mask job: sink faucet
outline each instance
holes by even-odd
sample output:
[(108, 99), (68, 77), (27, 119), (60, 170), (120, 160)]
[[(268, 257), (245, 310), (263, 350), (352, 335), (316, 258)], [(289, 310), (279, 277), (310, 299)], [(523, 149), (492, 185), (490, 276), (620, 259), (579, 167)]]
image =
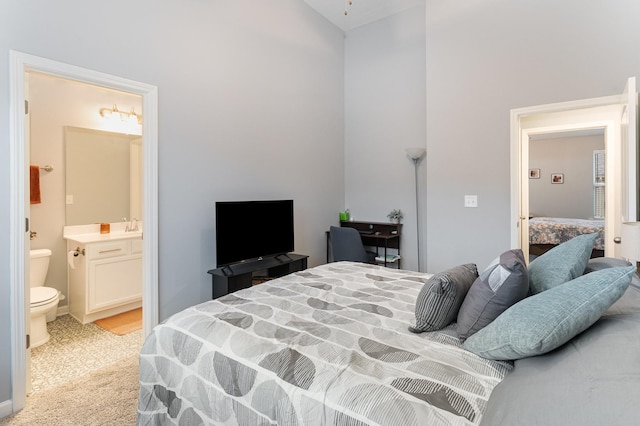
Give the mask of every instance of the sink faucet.
[[(132, 232), (139, 231), (138, 223), (138, 219), (136, 218), (132, 218), (130, 222), (126, 224), (125, 231), (126, 232)], [(122, 217), (123, 222), (127, 222), (127, 221), (126, 217)]]

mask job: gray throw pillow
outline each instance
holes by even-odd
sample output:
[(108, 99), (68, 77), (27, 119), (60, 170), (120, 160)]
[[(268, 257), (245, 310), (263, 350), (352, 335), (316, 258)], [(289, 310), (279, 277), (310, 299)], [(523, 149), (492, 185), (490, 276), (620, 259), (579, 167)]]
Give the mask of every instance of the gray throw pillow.
[[(593, 258), (589, 260), (585, 269), (584, 274), (590, 273), (596, 271), (609, 268), (618, 267), (630, 266), (633, 264), (628, 261), (624, 259), (615, 258), (607, 257), (599, 257), (597, 258)], [(636, 273), (632, 275), (631, 285), (635, 286), (640, 288), (640, 276)]]
[(574, 279), (582, 275), (592, 252), (593, 246), (596, 239), (599, 234), (597, 233), (579, 235), (555, 247), (532, 261), (528, 267), (529, 274), (530, 294), (536, 294), (544, 291)]
[(453, 322), (456, 318), (460, 307), (469, 289), (478, 275), (476, 264), (464, 264), (436, 274), (427, 281), (422, 288), (416, 300), (415, 311), (416, 322), (415, 326), (410, 326), (409, 330), (415, 333), (440, 330)]
[(463, 344), (464, 348), (482, 357), (497, 360), (514, 360), (546, 353), (562, 345), (595, 323), (610, 306), (621, 297), (630, 284), (632, 275), (636, 272), (634, 266), (607, 269), (590, 273), (533, 296), (528, 297), (509, 308), (493, 322), (467, 339)]
[(622, 259), (607, 257), (599, 257), (597, 258), (589, 259), (585, 268), (584, 274), (604, 269), (615, 267), (620, 267), (631, 266), (632, 264), (626, 260)]
[(458, 314), (457, 321), (457, 334), (463, 341), (489, 324), (507, 309), (527, 296), (529, 289), (529, 279), (527, 269), (522, 250), (516, 249), (504, 252), (485, 269), (475, 281), (467, 294)]

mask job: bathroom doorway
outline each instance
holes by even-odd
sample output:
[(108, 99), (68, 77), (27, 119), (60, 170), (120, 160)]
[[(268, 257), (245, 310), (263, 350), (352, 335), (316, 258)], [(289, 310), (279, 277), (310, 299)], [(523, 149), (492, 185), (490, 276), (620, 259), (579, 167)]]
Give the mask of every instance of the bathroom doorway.
[[(39, 194), (36, 200), (30, 200), (30, 252), (35, 255), (45, 250), (49, 255), (30, 259), (30, 286), (25, 284), (25, 297), (30, 294), (31, 307), (42, 305), (37, 310), (31, 309), (30, 341), (31, 351), (30, 366), (31, 380), (27, 380), (27, 392), (37, 393), (86, 374), (121, 359), (135, 355), (142, 345), (142, 330), (126, 337), (105, 333), (105, 321), (93, 321), (121, 314), (110, 321), (127, 319), (141, 328), (142, 278), (142, 254), (140, 249), (140, 231), (124, 233), (126, 226), (142, 230), (141, 181), (142, 157), (136, 154), (141, 145), (142, 131), (141, 96), (28, 71), (26, 78), (29, 95), (29, 131), (30, 171), (39, 175), (39, 184), (24, 195)], [(78, 243), (66, 239), (71, 230), (80, 230), (92, 225), (97, 240), (112, 245), (105, 238), (124, 238), (137, 248), (105, 262), (88, 261), (89, 255), (68, 258), (68, 252), (76, 248)], [(40, 305), (33, 296), (45, 291), (59, 294), (59, 301)], [(86, 303), (95, 294), (102, 294), (101, 309), (92, 308)], [(93, 275), (94, 268), (110, 271), (107, 277), (103, 271), (100, 286), (93, 286), (97, 279)], [(110, 233), (105, 235), (99, 233), (99, 223), (110, 223)], [(105, 246), (100, 243), (81, 246), (90, 254), (94, 248)], [(127, 277), (116, 277), (110, 274), (125, 269)], [(38, 313), (46, 310), (46, 325)], [(114, 113), (118, 108), (126, 113)]]
[(36, 73), (47, 76), (108, 89), (141, 97), (142, 131), (142, 220), (144, 228), (142, 269), (143, 307), (143, 335), (147, 335), (158, 322), (158, 292), (157, 179), (157, 87), (18, 52), (11, 51), (10, 57), (11, 69), (10, 81), (11, 85), (10, 110), (11, 114), (10, 139), (12, 156), (10, 173), (12, 184), (10, 190), (11, 221), (10, 282), (12, 292), (11, 315), (12, 341), (12, 412), (17, 412), (25, 406), (27, 386), (27, 349), (24, 344), (28, 331), (29, 301), (25, 286), (29, 287), (29, 254), (30, 208), (26, 197), (28, 185), (28, 167), (30, 158), (26, 110), (28, 89), (27, 80), (29, 73)]

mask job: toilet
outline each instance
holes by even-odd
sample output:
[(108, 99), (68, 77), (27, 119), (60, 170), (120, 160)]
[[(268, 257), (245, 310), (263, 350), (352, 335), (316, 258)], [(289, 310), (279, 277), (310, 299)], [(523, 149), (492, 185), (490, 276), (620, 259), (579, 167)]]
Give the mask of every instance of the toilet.
[(31, 348), (35, 348), (47, 342), (50, 338), (47, 328), (47, 313), (51, 318), (51, 312), (55, 317), (55, 313), (59, 300), (59, 293), (56, 289), (44, 286), (47, 274), (50, 259), (52, 252), (48, 249), (30, 250), (30, 315), (31, 319), (30, 324), (30, 336)]

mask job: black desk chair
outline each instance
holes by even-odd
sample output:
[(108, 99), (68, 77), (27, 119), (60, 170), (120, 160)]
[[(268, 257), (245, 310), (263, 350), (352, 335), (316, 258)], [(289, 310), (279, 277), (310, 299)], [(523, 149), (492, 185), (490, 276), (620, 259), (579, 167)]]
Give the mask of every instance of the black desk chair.
[(330, 226), (330, 239), (334, 262), (339, 261), (350, 261), (368, 263), (375, 263), (376, 253), (366, 251), (362, 242), (360, 234), (356, 229), (348, 227), (342, 227)]

